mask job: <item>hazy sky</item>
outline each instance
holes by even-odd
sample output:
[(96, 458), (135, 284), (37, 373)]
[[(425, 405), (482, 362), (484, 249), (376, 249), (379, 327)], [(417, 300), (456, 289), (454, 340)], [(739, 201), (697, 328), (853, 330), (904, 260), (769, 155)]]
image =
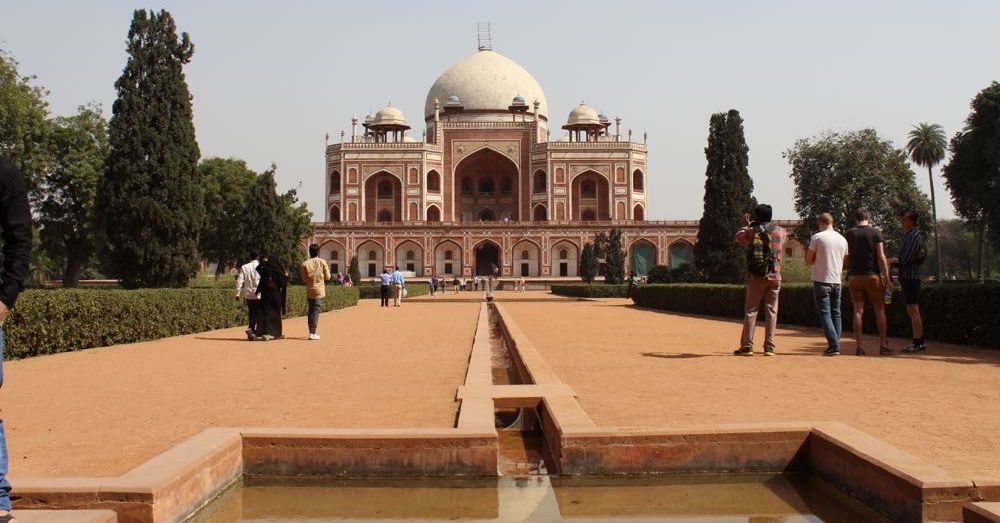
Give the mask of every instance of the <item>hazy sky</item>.
[[(736, 108), (743, 114), (750, 151), (750, 168), (758, 200), (772, 203), (778, 217), (794, 217), (793, 191), (782, 152), (799, 139), (827, 130), (850, 130), (871, 127), (901, 146), (911, 125), (923, 121), (942, 124), (950, 137), (963, 123), (972, 96), (1000, 76), (1000, 1), (975, 1), (703, 2), (522, 2), (509, 0), (489, 2), (240, 2), (168, 1), (152, 6), (126, 1), (84, 2), (34, 2), (0, 0), (0, 43), (20, 61), (22, 74), (34, 74), (49, 91), (52, 112), (65, 115), (89, 100), (101, 102), (108, 114), (115, 96), (113, 84), (125, 63), (125, 39), (133, 8), (167, 8), (195, 43), (195, 55), (185, 72), (194, 98), (195, 123), (202, 156), (237, 156), (259, 171), (276, 161), (280, 188), (300, 185), (303, 198), (321, 219), (324, 184), (324, 133), (336, 139), (352, 117), (391, 103), (404, 111), (419, 140), (424, 97), (439, 74), (475, 49), (476, 22), (492, 21), (494, 49), (521, 64), (539, 80), (548, 98), (553, 140), (570, 110), (582, 100), (612, 117), (620, 115), (638, 139), (649, 132), (649, 219), (698, 219), (702, 211), (707, 125), (711, 113)], [(949, 196), (937, 182), (940, 215), (953, 216)], [(926, 170), (917, 170), (919, 185), (927, 191)]]

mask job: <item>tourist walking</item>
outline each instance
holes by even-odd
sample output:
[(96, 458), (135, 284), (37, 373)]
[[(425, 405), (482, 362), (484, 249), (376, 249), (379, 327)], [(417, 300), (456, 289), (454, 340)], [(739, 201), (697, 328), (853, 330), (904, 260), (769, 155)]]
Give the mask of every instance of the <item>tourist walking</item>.
[(288, 278), (283, 264), (275, 257), (264, 257), (256, 269), (260, 277), (258, 288), (260, 311), (258, 327), (256, 334), (257, 338), (266, 341), (283, 338), (282, 329), (282, 314), (286, 313), (286, 295)]
[(462, 283), (460, 278), (456, 275), (453, 279), (453, 285), (454, 293), (457, 294), (459, 293), (462, 287)]
[(380, 277), (380, 298), (381, 300), (380, 307), (389, 307), (389, 297), (393, 281), (393, 277), (389, 272), (388, 268), (384, 268)]
[(430, 286), (431, 296), (435, 296), (437, 291), (438, 285), (438, 279), (436, 275), (432, 275), (430, 282)]
[(748, 277), (746, 289), (743, 326), (741, 335), (740, 348), (734, 351), (735, 355), (752, 356), (754, 333), (759, 309), (763, 304), (765, 311), (765, 336), (763, 345), (765, 356), (775, 356), (774, 333), (777, 321), (781, 280), (781, 254), (786, 232), (784, 228), (772, 223), (772, 208), (764, 203), (755, 207), (753, 221), (749, 214), (743, 216), (745, 225), (735, 236), (735, 241), (747, 248), (747, 259)]
[[(2, 266), (0, 270), (0, 329), (0, 388), (3, 383), (2, 361), (3, 345), (3, 326), (14, 307), (28, 271), (28, 264), (32, 241), (31, 213), (28, 200), (25, 180), (17, 168), (6, 159), (0, 158), (0, 240), (2, 240)], [(0, 419), (0, 520), (9, 523), (18, 521), (12, 516), (10, 496), (11, 486), (7, 478), (9, 461), (8, 457), (4, 424)]]
[(320, 246), (312, 243), (309, 247), (310, 258), (301, 265), (301, 277), (306, 286), (308, 310), (307, 317), (310, 341), (321, 339), (317, 332), (319, 318), (325, 293), (326, 281), (330, 280), (331, 276), (328, 264), (319, 257)]
[(841, 302), (842, 290), (842, 273), (845, 256), (849, 253), (847, 240), (834, 229), (834, 222), (831, 214), (825, 212), (818, 217), (819, 231), (811, 237), (805, 259), (806, 263), (811, 266), (811, 278), (819, 317), (828, 345), (824, 353), (825, 356), (840, 356), (840, 342), (842, 331)]
[(901, 226), (903, 230), (898, 257), (890, 260), (898, 266), (899, 281), (902, 292), (907, 313), (910, 317), (912, 330), (912, 343), (901, 351), (904, 353), (914, 353), (926, 351), (921, 312), (919, 306), (919, 298), (922, 277), (921, 266), (927, 255), (921, 232), (915, 226), (918, 219), (917, 213), (912, 210), (904, 210), (899, 216)]
[(392, 281), (394, 304), (395, 307), (400, 307), (405, 289), (405, 278), (397, 266), (392, 274)]
[(350, 287), (354, 285), (354, 283), (349, 273), (344, 275), (344, 277), (343, 286), (348, 287)]
[(257, 293), (257, 289), (259, 281), (259, 275), (256, 270), (259, 264), (259, 254), (255, 251), (250, 253), (251, 261), (240, 267), (236, 285), (236, 299), (239, 300), (242, 298), (246, 304), (248, 312), (248, 327), (246, 330), (247, 339), (251, 341), (255, 340), (257, 327), (259, 320), (260, 312), (259, 299)]
[(860, 209), (855, 214), (856, 226), (844, 234), (848, 244), (849, 255), (847, 259), (850, 291), (853, 308), (853, 327), (856, 343), (856, 354), (861, 356), (866, 354), (863, 344), (863, 317), (866, 301), (872, 304), (875, 313), (880, 342), (880, 354), (885, 355), (893, 354), (888, 344), (886, 315), (884, 308), (884, 300), (887, 295), (890, 299), (893, 286), (890, 276), (888, 262), (884, 253), (884, 242), (880, 230), (870, 225), (870, 214), (866, 209)]
[(630, 298), (633, 296), (633, 291), (635, 286), (636, 278), (636, 274), (634, 271), (630, 271), (628, 278), (627, 297)]

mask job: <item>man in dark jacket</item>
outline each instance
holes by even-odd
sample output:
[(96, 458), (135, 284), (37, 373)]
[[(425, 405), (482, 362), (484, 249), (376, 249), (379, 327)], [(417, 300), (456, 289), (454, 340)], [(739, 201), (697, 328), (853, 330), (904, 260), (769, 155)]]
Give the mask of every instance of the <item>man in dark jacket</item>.
[[(3, 348), (3, 326), (16, 302), (28, 272), (28, 263), (32, 240), (31, 217), (25, 181), (16, 167), (6, 159), (0, 157), (0, 240), (2, 244), (3, 263), (0, 269), (0, 355)], [(8, 458), (4, 425), (0, 419), (0, 521), (11, 521), (10, 484), (7, 479), (8, 465)], [(3, 383), (2, 360), (0, 357), (0, 387)]]

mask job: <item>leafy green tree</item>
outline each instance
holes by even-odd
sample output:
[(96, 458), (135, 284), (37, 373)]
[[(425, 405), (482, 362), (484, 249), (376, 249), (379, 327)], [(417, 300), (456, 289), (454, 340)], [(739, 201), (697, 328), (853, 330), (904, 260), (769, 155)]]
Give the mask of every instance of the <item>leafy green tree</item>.
[(580, 276), (588, 285), (592, 283), (596, 277), (598, 272), (598, 259), (596, 254), (594, 245), (588, 242), (583, 247), (580, 260)]
[(75, 116), (54, 118), (47, 146), (52, 158), (50, 169), (39, 181), (40, 201), (36, 207), (42, 245), (52, 259), (63, 266), (63, 287), (76, 287), (83, 269), (93, 259), (100, 237), (96, 208), (98, 183), (103, 175), (108, 151), (108, 137), (107, 124), (98, 105), (81, 106)]
[(987, 252), (985, 241), (988, 233), (995, 245), (1000, 245), (1000, 83), (995, 82), (978, 93), (971, 102), (971, 112), (966, 121), (965, 129), (954, 136), (949, 145), (950, 160), (943, 170), (943, 174), (957, 212), (966, 222), (978, 229), (979, 243), (979, 264), (981, 277), (989, 271), (984, 270)]
[(237, 266), (247, 260), (240, 257), (247, 254), (240, 244), (241, 237), (240, 232), (241, 223), (246, 215), (246, 201), (249, 189), (256, 181), (258, 174), (247, 167), (245, 161), (234, 158), (209, 158), (200, 162), (198, 168), (203, 194), (205, 209), (205, 218), (199, 240), (199, 251), (206, 260), (217, 263), (216, 276), (223, 274), (228, 267)]
[(606, 257), (606, 263), (605, 282), (611, 284), (620, 284), (624, 282), (625, 274), (625, 261), (626, 257), (623, 247), (622, 236), (622, 232), (620, 228), (615, 228), (610, 231), (608, 238)]
[[(818, 230), (817, 217), (820, 213), (829, 212), (840, 227), (848, 228), (854, 225), (854, 211), (863, 207), (871, 213), (871, 224), (881, 228), (890, 252), (895, 252), (902, 234), (897, 215), (909, 207), (924, 217), (930, 215), (930, 201), (916, 186), (915, 175), (909, 167), (905, 153), (877, 135), (872, 128), (843, 133), (826, 133), (816, 137), (798, 140), (793, 147), (784, 153), (792, 168), (791, 177), (795, 186), (795, 208), (804, 223), (794, 233), (804, 243)], [(917, 224), (927, 234), (929, 227), (925, 220)]]
[(707, 161), (703, 216), (700, 220), (697, 241), (694, 247), (694, 261), (699, 272), (705, 275), (707, 281), (713, 283), (737, 283), (744, 279), (746, 272), (745, 249), (734, 242), (734, 234), (743, 224), (743, 216), (757, 206), (753, 195), (753, 182), (748, 173), (748, 148), (744, 136), (743, 121), (738, 111), (731, 110), (726, 113), (718, 113), (711, 116), (709, 128), (708, 145), (705, 149)]
[(182, 287), (195, 275), (199, 266), (198, 240), (204, 212), (197, 167), (199, 153), (192, 117), (191, 95), (182, 68), (191, 60), (195, 48), (185, 32), (178, 37), (174, 20), (167, 11), (151, 12), (136, 9), (129, 29), (127, 43), (128, 61), (121, 76), (115, 83), (117, 95), (109, 128), (110, 152), (106, 174), (99, 187), (99, 202), (107, 235), (108, 254), (114, 271), (125, 287)]
[[(943, 128), (937, 124), (919, 123), (909, 133), (909, 140), (906, 147), (912, 161), (916, 164), (927, 168), (930, 187), (932, 217), (935, 237), (935, 251), (940, 252), (939, 234), (937, 225), (936, 202), (932, 166), (939, 164), (944, 158), (946, 149), (948, 144)], [(940, 282), (942, 274), (941, 258), (937, 256), (936, 265), (936, 279)]]
[(354, 256), (352, 256), (350, 261), (348, 273), (350, 276), (351, 280), (355, 285), (360, 284), (361, 280), (361, 273), (360, 271), (358, 258), (355, 254)]
[(50, 156), (47, 151), (47, 143), (50, 126), (48, 119), (47, 91), (41, 86), (34, 85), (35, 76), (22, 76), (18, 70), (18, 63), (6, 50), (0, 49), (0, 155), (7, 158), (16, 165), (26, 179), (33, 202), (36, 200), (38, 180), (45, 173)]

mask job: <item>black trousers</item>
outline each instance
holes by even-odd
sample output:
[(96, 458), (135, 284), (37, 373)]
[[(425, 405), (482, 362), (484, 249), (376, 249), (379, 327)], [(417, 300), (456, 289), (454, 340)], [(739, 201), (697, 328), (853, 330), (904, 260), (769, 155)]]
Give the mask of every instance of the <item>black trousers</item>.
[(386, 285), (381, 285), (380, 289), (381, 307), (388, 307), (389, 305), (390, 286)]
[(255, 299), (253, 300), (246, 300), (248, 311), (248, 326), (251, 331), (257, 332), (260, 319), (260, 299)]

